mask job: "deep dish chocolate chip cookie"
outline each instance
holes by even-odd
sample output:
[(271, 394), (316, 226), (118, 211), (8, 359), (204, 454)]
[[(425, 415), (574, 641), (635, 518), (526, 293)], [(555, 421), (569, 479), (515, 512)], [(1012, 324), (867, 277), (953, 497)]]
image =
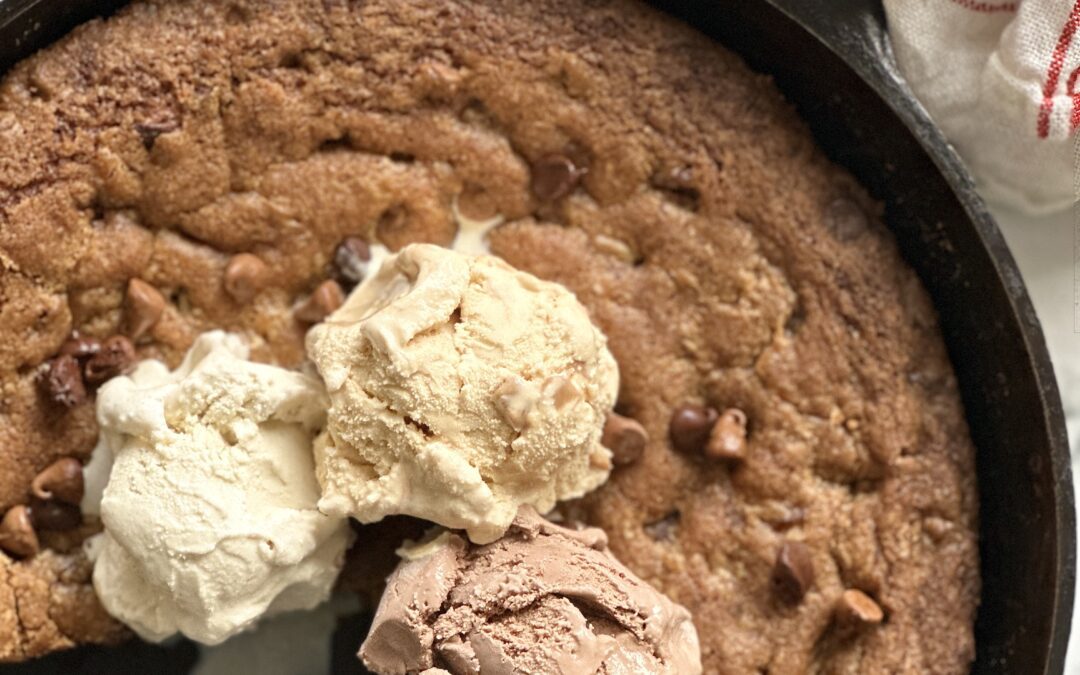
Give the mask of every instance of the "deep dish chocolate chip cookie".
[[(846, 173), (830, 164), (768, 80), (698, 33), (630, 0), (419, 2), (185, 0), (135, 3), (107, 21), (94, 21), (11, 71), (0, 86), (0, 448), (0, 660), (21, 660), (78, 643), (116, 643), (129, 635), (99, 607), (79, 544), (97, 525), (79, 513), (80, 467), (96, 443), (95, 388), (140, 358), (160, 357), (174, 366), (198, 333), (219, 327), (246, 335), (257, 359), (298, 365), (307, 328), (331, 312), (366, 271), (369, 244), (452, 243), (461, 219), (501, 218), (489, 248), (515, 266), (573, 289), (608, 337), (622, 377), (617, 413), (606, 431), (616, 469), (605, 487), (562, 511), (606, 530), (612, 551), (640, 576), (692, 611), (700, 634), (705, 671), (721, 673), (878, 672), (965, 672), (974, 652), (972, 628), (979, 592), (973, 452), (954, 380), (928, 299), (880, 222), (880, 209)], [(417, 534), (414, 522), (400, 520), (361, 529), (342, 583), (375, 594), (400, 539)]]

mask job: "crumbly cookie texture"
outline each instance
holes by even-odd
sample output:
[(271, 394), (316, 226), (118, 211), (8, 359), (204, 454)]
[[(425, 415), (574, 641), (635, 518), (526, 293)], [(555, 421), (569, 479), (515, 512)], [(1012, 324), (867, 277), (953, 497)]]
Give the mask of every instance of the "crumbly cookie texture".
[[(107, 22), (94, 22), (9, 72), (0, 93), (0, 509), (24, 503), (33, 476), (60, 456), (85, 457), (96, 441), (92, 400), (68, 409), (45, 398), (35, 380), (73, 328), (90, 336), (137, 332), (139, 355), (176, 363), (197, 334), (215, 327), (246, 334), (257, 358), (294, 366), (302, 360), (306, 318), (333, 306), (339, 289), (325, 285), (339, 241), (354, 235), (395, 248), (416, 240), (448, 245), (455, 235), (454, 211), (479, 220), (500, 214), (507, 222), (491, 233), (492, 250), (515, 266), (573, 289), (606, 334), (623, 376), (617, 411), (642, 423), (650, 439), (638, 460), (616, 468), (606, 487), (568, 509), (607, 531), (612, 551), (640, 576), (694, 612), (706, 673), (964, 672), (973, 654), (972, 624), (979, 593), (973, 453), (955, 384), (929, 301), (879, 222), (879, 210), (847, 174), (829, 164), (766, 77), (753, 74), (732, 54), (648, 8), (625, 1), (352, 2), (288, 0), (269, 12), (256, 2), (138, 2)], [(18, 660), (81, 642), (115, 642), (124, 633), (100, 611), (79, 554), (52, 551), (18, 562), (0, 556), (0, 659)], [(673, 410), (686, 404), (738, 409), (746, 416), (745, 445), (737, 462), (673, 449), (667, 428)], [(847, 591), (858, 590), (884, 611), (882, 623), (852, 628), (838, 621)], [(800, 591), (795, 603), (778, 597), (776, 579)]]

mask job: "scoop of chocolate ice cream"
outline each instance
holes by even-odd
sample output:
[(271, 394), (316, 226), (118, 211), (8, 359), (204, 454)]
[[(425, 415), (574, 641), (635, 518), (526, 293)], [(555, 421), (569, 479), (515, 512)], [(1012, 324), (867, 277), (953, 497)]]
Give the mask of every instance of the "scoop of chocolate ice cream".
[(697, 635), (688, 612), (634, 575), (608, 552), (606, 536), (598, 529), (571, 530), (552, 523), (523, 507), (505, 537), (481, 547), (447, 531), (428, 542), (403, 551), (405, 559), (390, 578), (370, 632), (359, 653), (367, 668), (382, 674), (418, 673), (433, 667), (453, 673), (559, 673), (566, 675), (602, 673), (701, 673)]

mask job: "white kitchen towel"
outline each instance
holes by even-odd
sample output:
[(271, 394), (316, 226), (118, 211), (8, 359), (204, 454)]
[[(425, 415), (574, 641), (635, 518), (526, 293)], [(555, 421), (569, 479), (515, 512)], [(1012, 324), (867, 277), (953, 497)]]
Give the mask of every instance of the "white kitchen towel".
[(1068, 208), (1073, 202), (1073, 137), (1080, 122), (1080, 0), (883, 0), (898, 66), (916, 96), (971, 168), (981, 192), (988, 199), (1031, 213), (1049, 213)]

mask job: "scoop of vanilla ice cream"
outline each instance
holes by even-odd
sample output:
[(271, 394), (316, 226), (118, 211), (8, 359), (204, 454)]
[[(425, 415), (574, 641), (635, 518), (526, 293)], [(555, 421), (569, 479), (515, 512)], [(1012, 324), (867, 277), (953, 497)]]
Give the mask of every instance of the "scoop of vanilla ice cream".
[(129, 377), (114, 378), (101, 388), (97, 400), (97, 414), (104, 444), (114, 460), (99, 508), (105, 532), (92, 546), (94, 587), (106, 610), (148, 640), (158, 641), (179, 632), (200, 643), (215, 644), (253, 625), (262, 615), (313, 607), (329, 597), (351, 536), (347, 521), (320, 513), (315, 506), (320, 494), (313, 467), (312, 440), (324, 423), (327, 399), (318, 379), (269, 365), (249, 363), (247, 348), (238, 337), (214, 331), (199, 337), (178, 369), (172, 373), (158, 361), (143, 361)]
[(586, 310), (567, 288), (516, 270), (496, 257), (467, 255), (431, 245), (415, 244), (386, 259), (380, 270), (355, 289), (343, 306), (307, 334), (307, 351), (324, 378), (331, 401), (326, 430), (315, 442), (316, 471), (323, 493), (319, 508), (334, 516), (350, 515), (365, 523), (393, 514), (409, 514), (466, 532), (478, 544), (493, 541), (506, 531), (522, 503), (546, 513), (559, 500), (581, 496), (607, 480), (611, 455), (599, 442), (605, 417), (615, 403), (619, 373), (604, 336), (591, 322)]

